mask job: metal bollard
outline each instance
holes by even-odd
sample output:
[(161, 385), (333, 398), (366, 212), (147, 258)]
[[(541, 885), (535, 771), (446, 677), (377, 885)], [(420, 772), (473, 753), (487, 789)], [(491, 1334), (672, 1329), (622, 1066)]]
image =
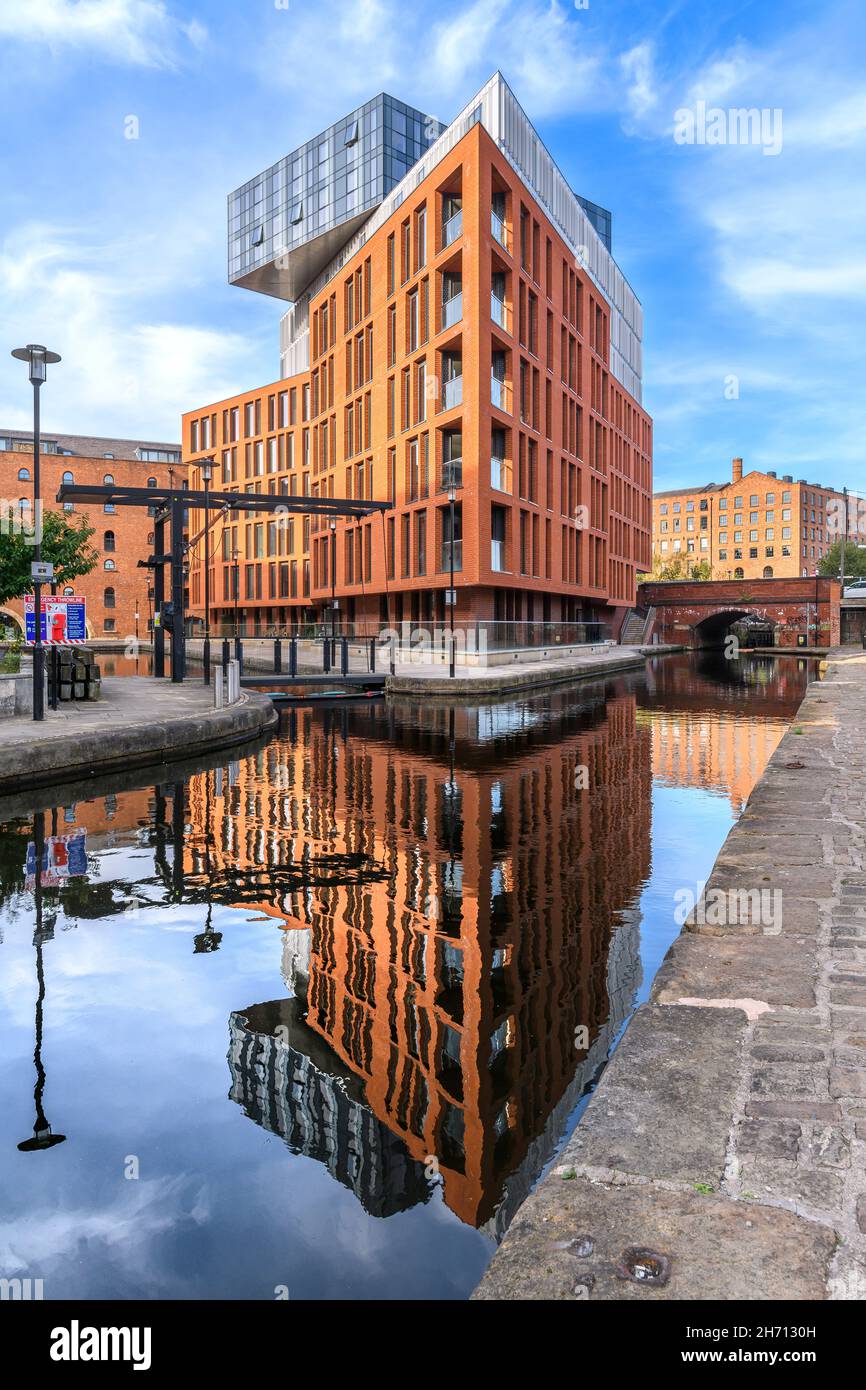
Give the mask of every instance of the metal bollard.
[(282, 670), (281, 657), (281, 640), (278, 638), (274, 640), (274, 674), (280, 674)]
[(376, 638), (374, 637), (370, 639), (370, 646), (369, 669), (372, 674), (376, 669)]
[(221, 663), (224, 672), (226, 670), (230, 659), (230, 644), (228, 638), (223, 638), (222, 641)]
[(348, 640), (345, 636), (340, 639), (341, 645), (341, 676), (347, 676), (349, 669), (349, 649)]
[(331, 656), (330, 641), (327, 637), (323, 639), (323, 670), (325, 673), (329, 673), (331, 669)]
[(229, 662), (227, 673), (227, 702), (231, 704), (235, 703), (238, 699), (240, 695), (240, 667), (237, 660), (233, 660)]
[(289, 674), (293, 677), (297, 675), (297, 638), (293, 636), (290, 641), (289, 662)]

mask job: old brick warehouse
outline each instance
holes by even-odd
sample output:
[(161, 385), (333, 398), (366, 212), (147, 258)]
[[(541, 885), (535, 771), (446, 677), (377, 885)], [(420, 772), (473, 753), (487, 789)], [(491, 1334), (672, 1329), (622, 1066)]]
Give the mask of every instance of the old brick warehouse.
[[(125, 640), (137, 633), (146, 638), (153, 600), (149, 595), (150, 572), (137, 565), (151, 553), (153, 521), (147, 508), (129, 508), (68, 502), (62, 506), (71, 521), (82, 515), (95, 530), (90, 543), (99, 555), (97, 566), (87, 575), (76, 580), (67, 588), (87, 599), (87, 634), (90, 639)], [(45, 511), (61, 509), (55, 498), (61, 482), (150, 486), (182, 485), (186, 478), (179, 445), (132, 440), (45, 433), (42, 439), (40, 489)], [(33, 436), (29, 431), (0, 430), (0, 496), (12, 507), (33, 504)], [(0, 609), (3, 627), (23, 627), (23, 601), (11, 600)]]

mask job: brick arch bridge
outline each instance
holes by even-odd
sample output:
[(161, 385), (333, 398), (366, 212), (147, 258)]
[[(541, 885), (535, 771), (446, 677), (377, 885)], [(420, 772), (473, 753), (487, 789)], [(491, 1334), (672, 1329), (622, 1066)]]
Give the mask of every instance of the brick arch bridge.
[(721, 645), (726, 631), (739, 617), (752, 616), (773, 625), (776, 646), (834, 646), (840, 643), (840, 586), (837, 580), (815, 577), (743, 580), (647, 582), (639, 586), (638, 596), (641, 607), (651, 607), (656, 611), (653, 632), (659, 641), (695, 647)]

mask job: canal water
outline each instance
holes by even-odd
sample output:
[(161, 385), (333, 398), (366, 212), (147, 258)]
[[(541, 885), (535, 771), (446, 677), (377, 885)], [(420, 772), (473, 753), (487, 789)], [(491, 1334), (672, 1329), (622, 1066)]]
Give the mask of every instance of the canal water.
[(0, 802), (0, 1277), (42, 1279), (45, 1298), (465, 1298), (476, 1284), (509, 1222), (578, 1119), (610, 1053), (676, 933), (675, 893), (699, 886), (816, 671), (808, 660), (699, 654), (653, 658), (642, 672), (472, 708), (357, 701), (285, 712), (278, 735), (254, 750)]

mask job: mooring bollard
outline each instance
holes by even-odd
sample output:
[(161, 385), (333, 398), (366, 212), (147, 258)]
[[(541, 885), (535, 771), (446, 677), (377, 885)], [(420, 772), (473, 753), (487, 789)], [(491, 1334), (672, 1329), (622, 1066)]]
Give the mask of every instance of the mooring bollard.
[(240, 666), (237, 660), (233, 660), (229, 662), (227, 670), (227, 703), (231, 704), (237, 701), (240, 696)]

